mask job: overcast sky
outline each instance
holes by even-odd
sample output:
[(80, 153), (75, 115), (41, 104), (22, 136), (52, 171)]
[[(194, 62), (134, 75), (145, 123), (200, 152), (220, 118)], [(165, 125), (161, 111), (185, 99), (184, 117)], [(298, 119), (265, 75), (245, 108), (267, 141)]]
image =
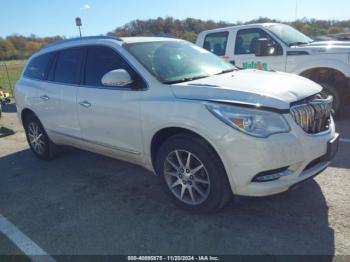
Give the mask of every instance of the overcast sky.
[(341, 20), (350, 19), (350, 0), (250, 0), (242, 1), (228, 0), (128, 0), (11, 0), (1, 0), (0, 27), (0, 36), (4, 37), (15, 33), (25, 35), (35, 34), (41, 36), (63, 35), (69, 37), (78, 35), (74, 20), (77, 15), (83, 19), (83, 35), (95, 35), (104, 34), (134, 19), (144, 19), (169, 16), (182, 19), (188, 17), (228, 21), (228, 22), (245, 21), (262, 16), (289, 21), (302, 17)]

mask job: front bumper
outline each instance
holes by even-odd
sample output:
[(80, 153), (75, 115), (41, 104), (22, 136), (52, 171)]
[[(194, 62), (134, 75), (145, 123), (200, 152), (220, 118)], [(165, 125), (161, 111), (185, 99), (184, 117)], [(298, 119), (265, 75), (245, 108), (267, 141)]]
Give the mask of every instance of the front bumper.
[[(321, 172), (329, 166), (331, 160), (322, 158), (327, 152), (327, 146), (329, 141), (336, 137), (334, 122), (331, 123), (330, 129), (325, 132), (314, 135), (310, 135), (306, 133), (298, 126), (290, 115), (284, 115), (292, 128), (290, 133), (272, 135), (266, 139), (261, 139), (255, 138), (233, 131), (228, 133), (222, 141), (221, 145), (220, 154), (225, 166), (228, 175), (232, 190), (236, 195), (251, 196), (266, 196), (280, 193), (289, 190), (292, 186), (312, 177)], [(284, 167), (288, 167), (286, 174), (279, 179), (267, 182), (252, 182), (258, 173), (270, 170), (277, 170)]]

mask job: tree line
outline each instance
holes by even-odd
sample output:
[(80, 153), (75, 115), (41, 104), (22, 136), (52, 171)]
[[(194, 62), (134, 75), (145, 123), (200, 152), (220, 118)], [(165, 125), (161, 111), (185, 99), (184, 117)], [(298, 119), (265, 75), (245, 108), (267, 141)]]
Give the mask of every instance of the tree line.
[(239, 21), (235, 23), (230, 23), (223, 21), (216, 22), (212, 20), (203, 21), (203, 20), (192, 18), (181, 20), (170, 17), (164, 18), (160, 17), (156, 19), (142, 20), (135, 20), (128, 23), (123, 26), (117, 28), (113, 31), (108, 33), (108, 35), (127, 36), (152, 35), (157, 35), (161, 34), (174, 36), (193, 42), (195, 42), (198, 33), (204, 30), (215, 29), (215, 28), (239, 25), (247, 24), (272, 22), (289, 24), (290, 25), (311, 37), (323, 36), (350, 31), (350, 20), (342, 21), (328, 20), (306, 19), (306, 18), (297, 20), (292, 22), (283, 22), (279, 20), (261, 17), (244, 23)]
[[(263, 17), (249, 21), (244, 23), (239, 21), (235, 23), (231, 23), (223, 21), (203, 20), (193, 18), (189, 18), (181, 20), (170, 17), (162, 18), (160, 17), (155, 19), (141, 20), (134, 20), (108, 33), (106, 35), (125, 37), (125, 36), (170, 35), (190, 41), (195, 42), (198, 33), (204, 30), (236, 25), (267, 22), (281, 22), (281, 21)], [(20, 35), (12, 35), (2, 39), (0, 37), (0, 60), (26, 59), (44, 45), (65, 38), (61, 36), (45, 37), (38, 37), (34, 35), (27, 37)], [(350, 31), (350, 20), (341, 21), (309, 19), (304, 18), (296, 21), (284, 23), (291, 25), (309, 36), (314, 37)]]
[(34, 35), (27, 37), (19, 35), (11, 35), (2, 40), (0, 37), (0, 60), (6, 60), (25, 59), (32, 55), (36, 51), (46, 44), (59, 40), (64, 38), (60, 36), (49, 37), (45, 37), (41, 38)]

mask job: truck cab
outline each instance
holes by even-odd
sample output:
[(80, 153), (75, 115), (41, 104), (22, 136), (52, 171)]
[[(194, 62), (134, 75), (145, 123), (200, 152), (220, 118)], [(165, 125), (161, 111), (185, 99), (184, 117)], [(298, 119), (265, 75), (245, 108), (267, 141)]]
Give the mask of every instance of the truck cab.
[(323, 92), (325, 96), (332, 95), (334, 99), (333, 109), (337, 112), (341, 110), (345, 103), (349, 100), (350, 94), (350, 42), (342, 41), (328, 41), (316, 42), (307, 36), (288, 25), (276, 23), (263, 23), (257, 24), (243, 25), (204, 31), (199, 34), (196, 43), (200, 46), (232, 63), (239, 68), (244, 69), (255, 69), (269, 71), (278, 71), (291, 73), (306, 77), (318, 83), (324, 87)]

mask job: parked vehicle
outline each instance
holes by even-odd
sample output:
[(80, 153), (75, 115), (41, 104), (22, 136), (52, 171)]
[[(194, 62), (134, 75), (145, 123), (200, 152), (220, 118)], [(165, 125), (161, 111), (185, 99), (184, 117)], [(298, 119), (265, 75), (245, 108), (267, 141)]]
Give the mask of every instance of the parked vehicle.
[(336, 112), (339, 112), (350, 97), (350, 42), (343, 41), (327, 41), (315, 42), (310, 38), (293, 28), (287, 25), (275, 23), (267, 23), (263, 24), (255, 24), (238, 26), (223, 28), (201, 32), (197, 39), (197, 44), (202, 47), (218, 55), (223, 57), (238, 67), (245, 69), (250, 68), (264, 70), (272, 70), (293, 73), (310, 79), (318, 83), (324, 87), (323, 92), (325, 97), (329, 95), (333, 95), (334, 103), (333, 107)]
[(249, 70), (240, 70), (204, 49), (182, 40), (152, 37), (129, 38), (89, 37), (64, 41), (49, 45), (31, 57), (15, 87), (15, 93), (19, 117), (23, 123), (30, 147), (36, 156), (46, 160), (52, 158), (58, 145), (69, 145), (127, 161), (143, 166), (157, 174), (167, 194), (177, 205), (194, 212), (212, 212), (221, 208), (231, 199), (232, 195), (263, 196), (281, 193), (323, 171), (329, 164), (337, 150), (338, 140), (331, 114), (332, 98), (323, 99), (319, 94), (322, 89), (319, 85), (305, 78), (284, 73)]

